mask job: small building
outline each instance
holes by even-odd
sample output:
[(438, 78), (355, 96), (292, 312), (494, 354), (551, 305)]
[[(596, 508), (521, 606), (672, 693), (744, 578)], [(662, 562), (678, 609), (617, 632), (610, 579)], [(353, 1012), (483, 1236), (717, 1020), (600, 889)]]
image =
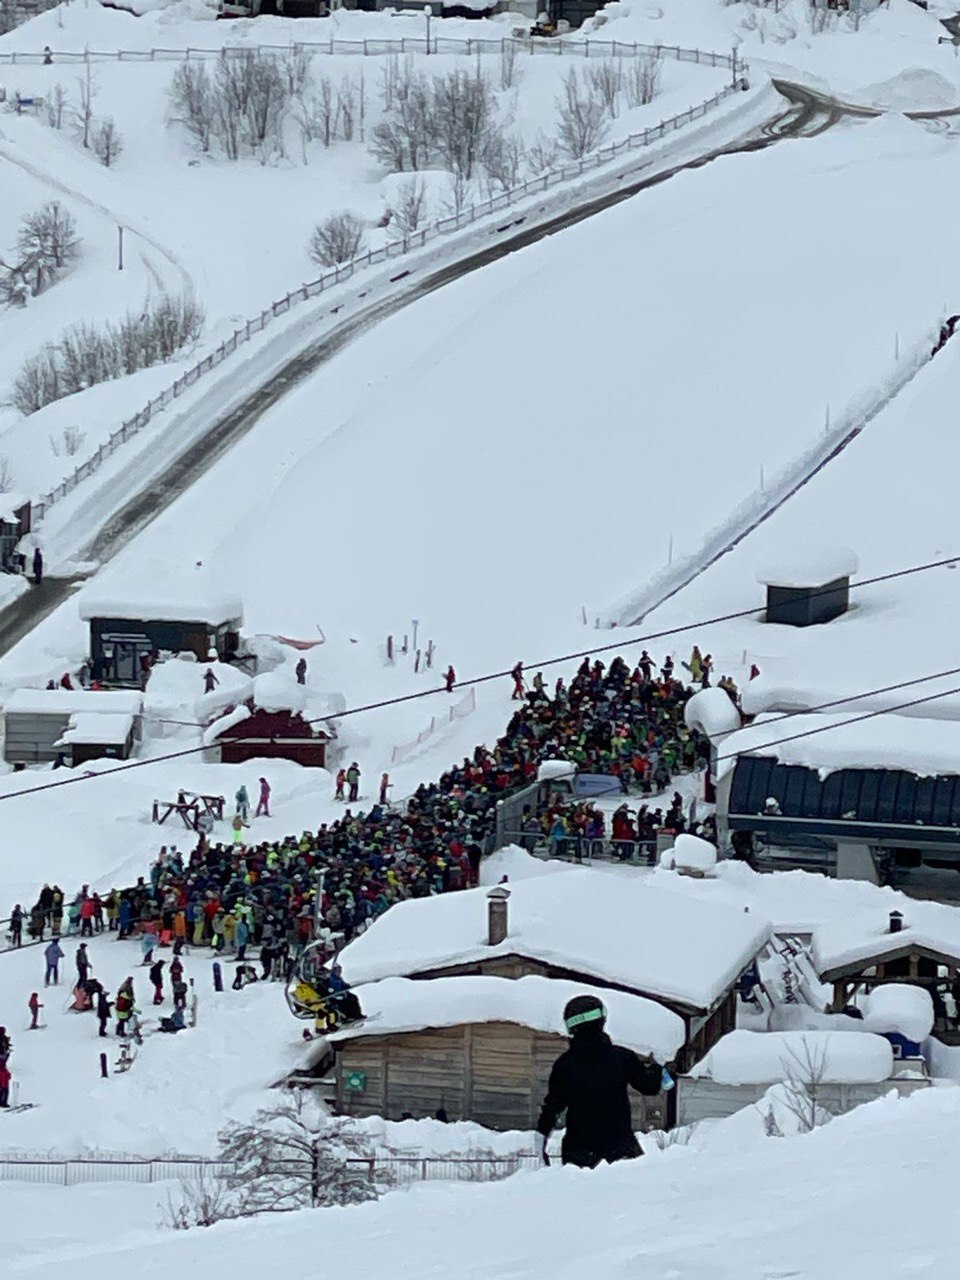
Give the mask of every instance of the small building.
[(800, 1030), (783, 1032), (761, 1032), (739, 1029), (725, 1036), (691, 1071), (678, 1079), (678, 1124), (687, 1125), (706, 1119), (725, 1118), (747, 1106), (756, 1106), (773, 1085), (793, 1081), (799, 1088), (815, 1074), (817, 1078), (817, 1104), (835, 1116), (894, 1091), (902, 1097), (931, 1085), (923, 1060), (897, 1060), (889, 1039), (869, 1031)]
[(305, 767), (326, 768), (326, 746), (335, 736), (331, 723), (319, 719), (330, 707), (330, 698), (319, 698), (282, 671), (262, 673), (252, 680), (250, 697), (211, 723), (204, 733), (204, 746), (211, 749), (207, 758), (216, 762), (236, 764), (255, 758), (286, 758)]
[(960, 1045), (960, 911), (953, 907), (929, 902), (911, 903), (906, 914), (867, 912), (817, 928), (813, 933), (811, 955), (820, 982), (833, 987), (832, 1012), (840, 1012), (887, 983), (921, 986), (930, 994), (934, 1015), (932, 1035), (946, 1044)]
[[(75, 745), (80, 751), (74, 762), (102, 757), (126, 758), (140, 734), (142, 698), (139, 693), (113, 691), (20, 689), (9, 696), (4, 707), (4, 759), (10, 764), (21, 765), (53, 762), (61, 755), (67, 758), (73, 755)], [(75, 717), (79, 734), (76, 739), (67, 739)]]
[(721, 777), (717, 785), (717, 825), (721, 846), (753, 858), (761, 869), (807, 867), (845, 878), (856, 878), (899, 887), (951, 892), (960, 862), (960, 722), (883, 714), (850, 724), (850, 715), (792, 715), (787, 725), (778, 717), (758, 716), (750, 727), (725, 737), (720, 752)]
[[(518, 978), (471, 976), (420, 982), (405, 978), (389, 978), (355, 989), (368, 1020), (342, 1029), (327, 1038), (335, 1053), (336, 1104), (342, 1115), (431, 1118), (442, 1109), (450, 1121), (471, 1120), (497, 1130), (533, 1129), (543, 1102), (552, 1065), (569, 1045), (562, 1024), (562, 1008), (575, 995), (594, 994), (607, 1008), (607, 1029), (616, 1043), (670, 1062), (684, 1045), (684, 1021), (655, 1002), (613, 990), (538, 976)], [(668, 1126), (668, 1096), (645, 1097), (631, 1092), (634, 1128), (642, 1130)]]
[(859, 567), (857, 555), (847, 548), (813, 549), (806, 546), (796, 559), (771, 561), (762, 565), (757, 572), (757, 581), (767, 587), (765, 622), (794, 626), (808, 626), (829, 621), (846, 612), (849, 606), (849, 580)]
[(10, 492), (0, 494), (0, 570), (9, 573), (20, 573), (23, 568), (23, 558), (17, 550), (19, 541), (31, 531), (31, 500), (24, 495)]
[(339, 953), (345, 979), (354, 985), (400, 976), (426, 983), (451, 977), (485, 976), (517, 980), (531, 975), (644, 997), (677, 1015), (684, 1022), (684, 1040), (676, 1058), (680, 1070), (697, 1060), (735, 1024), (737, 979), (768, 942), (771, 925), (758, 916), (687, 893), (679, 880), (667, 890), (646, 879), (629, 880), (569, 867), (557, 868), (554, 872), (510, 884), (508, 894), (488, 900), (485, 888), (399, 902)]
[(92, 592), (83, 593), (80, 600), (80, 617), (89, 623), (91, 678), (107, 686), (139, 687), (142, 679), (144, 658), (162, 652), (191, 652), (203, 663), (214, 651), (220, 661), (229, 662), (235, 659), (239, 649), (243, 612), (240, 599), (194, 588), (169, 597), (129, 594), (122, 596), (99, 596)]

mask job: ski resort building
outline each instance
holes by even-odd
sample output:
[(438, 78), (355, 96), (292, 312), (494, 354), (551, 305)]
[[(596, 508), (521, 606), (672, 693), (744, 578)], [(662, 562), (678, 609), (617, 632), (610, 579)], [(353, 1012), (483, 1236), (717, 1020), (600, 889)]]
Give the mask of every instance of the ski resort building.
[(849, 606), (850, 578), (859, 568), (856, 554), (845, 548), (805, 552), (801, 561), (775, 561), (761, 566), (757, 574), (758, 581), (766, 587), (766, 622), (801, 627), (828, 622), (846, 612)]
[(23, 559), (16, 549), (21, 539), (31, 531), (31, 500), (24, 495), (7, 492), (0, 494), (0, 568), (5, 572), (20, 573), (23, 567)]
[(139, 693), (113, 691), (21, 689), (8, 696), (4, 708), (4, 760), (15, 765), (50, 763), (63, 756), (66, 762), (76, 764), (96, 758), (127, 758), (140, 734), (142, 698)]
[[(237, 764), (255, 758), (283, 758), (306, 767), (325, 768), (327, 747), (336, 736), (332, 723), (322, 717), (332, 714), (331, 697), (317, 694), (278, 672), (266, 672), (251, 681), (249, 696), (209, 724), (204, 734), (205, 758), (210, 762)], [(342, 710), (342, 698), (337, 708)]]
[[(545, 1060), (555, 1058), (563, 1045), (561, 1014), (569, 995), (595, 991), (609, 1004), (611, 1034), (618, 1038), (613, 1006), (623, 1010), (623, 1025), (681, 1069), (698, 1060), (735, 1023), (737, 979), (767, 942), (771, 928), (765, 920), (675, 889), (567, 868), (490, 890), (478, 889), (399, 903), (339, 953), (344, 976), (355, 988), (365, 1013), (377, 1009), (382, 1017), (334, 1035), (338, 1105), (353, 1114), (432, 1115), (441, 1105), (451, 1118), (471, 1118), (496, 1127), (513, 1127), (542, 1100)], [(492, 1054), (515, 1081), (497, 1113), (474, 1077)], [(672, 1099), (648, 1100), (647, 1122), (672, 1124)]]
[(169, 598), (145, 596), (99, 597), (92, 593), (82, 595), (80, 602), (80, 616), (90, 626), (90, 656), (91, 678), (106, 686), (139, 688), (143, 675), (143, 659), (159, 653), (193, 652), (201, 663), (214, 655), (221, 661), (229, 662), (235, 659), (239, 650), (243, 611), (240, 599), (199, 590), (183, 591)]

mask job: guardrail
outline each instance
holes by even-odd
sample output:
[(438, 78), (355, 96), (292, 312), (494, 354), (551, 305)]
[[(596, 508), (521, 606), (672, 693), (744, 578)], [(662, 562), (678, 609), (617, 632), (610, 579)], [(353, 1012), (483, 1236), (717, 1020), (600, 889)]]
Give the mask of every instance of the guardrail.
[[(121, 1182), (147, 1184), (169, 1180), (187, 1181), (208, 1174), (216, 1176), (231, 1172), (233, 1167), (230, 1163), (213, 1159), (176, 1156), (149, 1160), (127, 1159), (62, 1159), (0, 1158), (0, 1181), (18, 1181), (41, 1185), (72, 1186), (96, 1182)], [(540, 1166), (540, 1158), (530, 1152), (501, 1157), (349, 1157), (344, 1165), (368, 1168), (372, 1179), (395, 1185), (408, 1185), (415, 1182), (434, 1180), (459, 1181), (497, 1181), (511, 1176), (523, 1169), (534, 1169)]]
[[(654, 56), (735, 70), (740, 64), (735, 55), (682, 47), (613, 41), (570, 40), (505, 37), (498, 39), (459, 39), (439, 37), (420, 38), (341, 40), (332, 37), (326, 42), (295, 42), (289, 45), (227, 45), (220, 48), (202, 48), (96, 51), (51, 51), (49, 55), (54, 64), (74, 65), (98, 62), (157, 62), (245, 57), (249, 54), (279, 54), (302, 51), (314, 54), (358, 56), (385, 56), (410, 53), (475, 56), (499, 54), (511, 45), (531, 56), (604, 57)], [(0, 51), (0, 65), (49, 65), (47, 52), (41, 51)]]
[[(140, 432), (160, 412), (245, 343), (297, 303), (304, 302), (352, 278), (360, 270), (401, 258), (438, 237), (460, 231), (529, 197), (575, 179), (627, 152), (648, 146), (706, 114), (740, 88), (739, 79), (707, 100), (677, 115), (602, 148), (578, 160), (541, 175), (448, 217), (441, 218), (426, 227), (332, 268), (313, 281), (307, 283), (279, 298), (229, 337), (118, 428), (96, 452), (53, 489), (37, 498), (33, 505), (33, 517), (39, 521), (53, 505), (70, 494), (80, 482), (93, 474), (117, 449)], [(746, 64), (737, 64), (737, 74), (746, 71)], [(401, 271), (395, 279), (400, 279), (406, 272)]]
[(507, 830), (504, 834), (508, 843), (512, 843), (524, 848), (527, 852), (539, 854), (545, 857), (588, 862), (596, 857), (641, 866), (655, 866), (658, 860), (658, 845), (656, 837), (641, 839), (627, 840), (569, 835), (557, 840), (552, 840), (539, 833), (535, 835), (521, 830)]

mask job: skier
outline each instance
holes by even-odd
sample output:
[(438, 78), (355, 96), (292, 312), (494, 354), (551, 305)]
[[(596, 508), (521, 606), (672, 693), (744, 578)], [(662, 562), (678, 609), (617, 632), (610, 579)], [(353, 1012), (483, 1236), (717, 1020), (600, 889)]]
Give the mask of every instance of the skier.
[(300, 657), (295, 668), (296, 679), (298, 684), (305, 685), (305, 681), (307, 669), (307, 663), (305, 657)]
[(85, 943), (81, 943), (76, 953), (76, 965), (78, 977), (78, 985), (84, 984), (88, 977), (91, 966)]
[(42, 583), (43, 569), (43, 554), (38, 546), (34, 551), (32, 565), (33, 570), (34, 584), (39, 587)]
[(249, 928), (245, 919), (241, 917), (237, 919), (234, 935), (234, 939), (238, 961), (243, 961), (245, 957), (245, 953), (249, 940)]
[(99, 1037), (107, 1037), (107, 1024), (110, 1018), (111, 1011), (113, 1006), (106, 992), (102, 990), (98, 994), (96, 1012), (99, 1023)]
[(164, 959), (158, 959), (151, 966), (149, 970), (149, 978), (154, 987), (153, 1004), (158, 1005), (163, 1004), (163, 971), (165, 963)]
[(255, 817), (264, 816), (270, 817), (269, 804), (271, 789), (268, 782), (264, 777), (259, 777), (259, 783), (260, 791), (258, 805), (255, 813)]
[(562, 1146), (562, 1162), (592, 1169), (600, 1163), (634, 1158), (642, 1154), (632, 1128), (628, 1085), (648, 1097), (660, 1093), (665, 1069), (650, 1056), (640, 1057), (631, 1050), (614, 1045), (604, 1030), (606, 1014), (603, 1004), (596, 996), (584, 995), (570, 999), (564, 1010), (564, 1023), (571, 1040), (569, 1047), (553, 1065), (548, 1090), (537, 1125), (544, 1163), (548, 1163), (545, 1144), (561, 1113), (566, 1109), (566, 1126)]
[(249, 796), (245, 784), (242, 784), (235, 794), (236, 812), (245, 824), (248, 820), (249, 810)]
[(11, 913), (10, 922), (9, 940), (12, 948), (18, 948), (22, 946), (22, 933), (23, 911), (21, 906), (18, 902), (14, 907)]
[(352, 803), (357, 801), (359, 797), (359, 789), (361, 773), (357, 764), (354, 760), (351, 764), (346, 773), (346, 778), (349, 788), (349, 801)]
[(215, 673), (213, 672), (212, 667), (208, 667), (204, 675), (204, 690), (205, 694), (211, 693), (220, 683)]
[(379, 789), (379, 802), (382, 806), (387, 804), (388, 800), (387, 793), (391, 785), (388, 773), (384, 772), (381, 777)]
[(38, 1029), (39, 1023), (38, 1024), (39, 1012), (44, 1006), (39, 1000), (38, 993), (33, 991), (28, 1002), (28, 1007), (31, 1017), (30, 1029)]
[(456, 674), (452, 664), (450, 664), (444, 676), (446, 693), (452, 692), (456, 681)]
[(510, 673), (514, 683), (514, 687), (511, 696), (511, 700), (523, 700), (524, 696), (523, 663), (518, 661)]
[(45, 964), (45, 986), (50, 985), (51, 979), (54, 985), (59, 984), (59, 960), (63, 958), (65, 954), (60, 946), (58, 938), (55, 936), (44, 950)]
[(346, 771), (341, 767), (336, 776), (336, 781), (335, 800), (343, 801), (345, 799), (344, 790), (346, 783)]
[(131, 1016), (134, 1006), (133, 978), (128, 976), (121, 985), (118, 991), (115, 1003), (116, 1016), (117, 1020), (116, 1033), (118, 1037), (124, 1038), (126, 1034), (126, 1026)]

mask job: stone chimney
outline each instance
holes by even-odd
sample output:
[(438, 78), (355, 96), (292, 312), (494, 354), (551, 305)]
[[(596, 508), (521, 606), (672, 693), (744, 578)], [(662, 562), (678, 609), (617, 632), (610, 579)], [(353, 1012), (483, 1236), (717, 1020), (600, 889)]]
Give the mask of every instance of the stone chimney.
[(496, 946), (506, 939), (508, 931), (508, 909), (507, 904), (511, 891), (502, 885), (498, 885), (487, 893), (488, 905), (488, 945)]
[(898, 911), (894, 911), (890, 913), (889, 922), (889, 932), (892, 934), (902, 932), (903, 922), (903, 915)]

